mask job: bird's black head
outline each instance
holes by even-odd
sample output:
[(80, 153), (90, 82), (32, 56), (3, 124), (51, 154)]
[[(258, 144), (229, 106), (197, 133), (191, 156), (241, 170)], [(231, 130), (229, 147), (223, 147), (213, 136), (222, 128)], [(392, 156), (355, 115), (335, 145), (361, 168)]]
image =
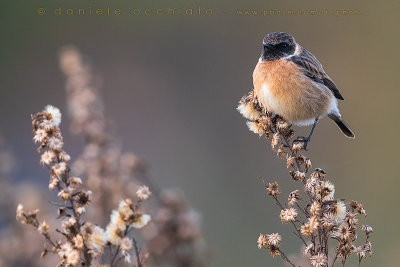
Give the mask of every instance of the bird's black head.
[(289, 56), (294, 54), (296, 49), (296, 43), (294, 38), (289, 34), (282, 32), (272, 32), (265, 36), (263, 40), (263, 48), (261, 56), (261, 61), (272, 61), (277, 60), (281, 58)]

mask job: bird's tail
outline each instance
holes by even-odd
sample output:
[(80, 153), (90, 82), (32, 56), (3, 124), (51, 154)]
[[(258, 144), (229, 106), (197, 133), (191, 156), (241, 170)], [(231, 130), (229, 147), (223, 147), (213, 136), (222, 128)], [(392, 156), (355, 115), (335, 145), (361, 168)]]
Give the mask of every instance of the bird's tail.
[(355, 138), (355, 136), (353, 132), (350, 129), (345, 123), (340, 116), (333, 114), (329, 114), (328, 117), (332, 119), (337, 125), (343, 133), (345, 135), (350, 138)]

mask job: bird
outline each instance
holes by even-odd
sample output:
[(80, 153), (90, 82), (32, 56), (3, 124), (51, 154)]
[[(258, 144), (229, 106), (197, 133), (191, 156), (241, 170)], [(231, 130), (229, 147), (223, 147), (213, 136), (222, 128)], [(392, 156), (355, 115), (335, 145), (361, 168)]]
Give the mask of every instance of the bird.
[(284, 32), (271, 32), (263, 38), (262, 52), (258, 62), (253, 72), (253, 83), (255, 95), (261, 106), (270, 112), (280, 116), (290, 123), (299, 126), (306, 126), (313, 125), (308, 137), (300, 137), (295, 140), (305, 142), (305, 148), (310, 140), (319, 119), (327, 116), (335, 122), (344, 135), (350, 138), (355, 138), (355, 135), (343, 120), (338, 108), (338, 100), (345, 100), (337, 87), (330, 77), (325, 72), (322, 65), (313, 54), (297, 43), (292, 35)]

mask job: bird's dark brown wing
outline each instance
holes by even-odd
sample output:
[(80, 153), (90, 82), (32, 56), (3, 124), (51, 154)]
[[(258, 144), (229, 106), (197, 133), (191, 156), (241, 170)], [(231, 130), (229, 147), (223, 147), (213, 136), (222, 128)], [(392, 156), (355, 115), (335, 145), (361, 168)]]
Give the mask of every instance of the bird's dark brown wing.
[(331, 90), (337, 99), (345, 100), (334, 83), (331, 79), (325, 72), (321, 64), (310, 52), (303, 48), (301, 48), (301, 54), (293, 56), (289, 59), (299, 67), (304, 73), (307, 76), (316, 82), (323, 84)]

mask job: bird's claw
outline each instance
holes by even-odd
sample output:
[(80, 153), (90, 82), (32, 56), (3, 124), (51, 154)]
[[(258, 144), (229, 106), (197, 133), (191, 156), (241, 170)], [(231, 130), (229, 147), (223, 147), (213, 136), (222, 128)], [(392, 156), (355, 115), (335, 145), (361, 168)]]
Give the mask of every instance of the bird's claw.
[(296, 138), (293, 142), (293, 143), (297, 142), (301, 142), (304, 143), (304, 150), (308, 151), (307, 148), (308, 142), (309, 144), (310, 139), (309, 137), (307, 138), (303, 136), (300, 136)]

